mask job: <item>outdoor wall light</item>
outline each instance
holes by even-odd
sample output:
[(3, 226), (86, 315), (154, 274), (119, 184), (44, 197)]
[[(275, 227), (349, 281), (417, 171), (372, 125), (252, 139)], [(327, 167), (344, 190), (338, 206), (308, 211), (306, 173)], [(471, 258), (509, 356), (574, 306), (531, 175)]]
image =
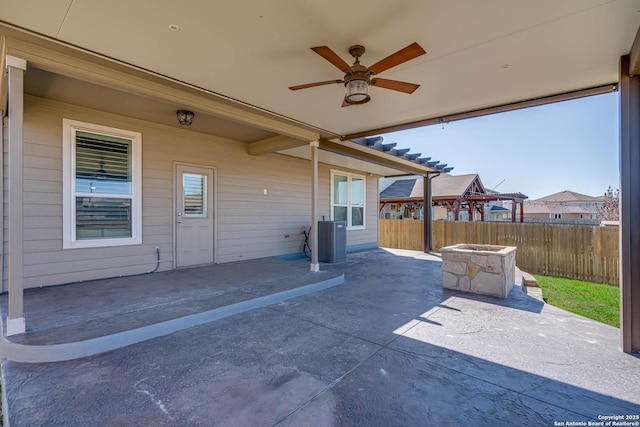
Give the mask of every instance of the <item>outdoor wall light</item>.
[(191, 125), (194, 117), (194, 113), (192, 111), (184, 110), (178, 110), (177, 113), (177, 117), (180, 124), (183, 125), (187, 126)]

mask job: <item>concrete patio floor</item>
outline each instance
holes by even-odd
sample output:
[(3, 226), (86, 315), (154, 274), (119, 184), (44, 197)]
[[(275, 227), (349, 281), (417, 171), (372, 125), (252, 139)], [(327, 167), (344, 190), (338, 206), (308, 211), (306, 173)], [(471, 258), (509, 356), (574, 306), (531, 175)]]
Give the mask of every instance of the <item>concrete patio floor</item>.
[[(378, 249), (349, 255), (346, 263), (321, 266), (327, 278), (345, 273), (345, 284), (93, 356), (57, 363), (23, 363), (2, 359), (5, 420), (12, 426), (55, 425), (160, 425), (297, 426), (388, 425), (407, 426), (444, 425), (545, 425), (581, 421), (606, 421), (601, 417), (634, 416), (640, 415), (640, 358), (619, 351), (619, 330), (542, 303), (516, 287), (505, 300), (442, 290), (440, 259), (417, 252)], [(95, 311), (90, 295), (77, 300), (66, 286), (43, 291), (64, 290), (65, 319), (55, 327), (58, 341), (67, 328), (81, 338), (80, 328), (67, 323), (70, 311)], [(256, 280), (242, 285), (241, 297), (271, 293)], [(125, 286), (127, 281), (154, 278), (150, 276), (115, 280), (109, 287)], [(27, 322), (37, 328), (38, 323), (27, 307)], [(101, 318), (107, 333), (114, 331), (108, 318)], [(289, 262), (292, 269), (308, 265), (302, 260)], [(162, 312), (167, 305), (157, 304), (147, 309)], [(237, 272), (246, 271), (249, 264), (236, 263)], [(99, 329), (95, 324), (87, 336), (94, 336)], [(211, 272), (228, 266), (211, 266)], [(108, 291), (101, 301), (109, 304)], [(278, 287), (276, 277), (269, 285)], [(51, 335), (39, 342), (50, 342)]]

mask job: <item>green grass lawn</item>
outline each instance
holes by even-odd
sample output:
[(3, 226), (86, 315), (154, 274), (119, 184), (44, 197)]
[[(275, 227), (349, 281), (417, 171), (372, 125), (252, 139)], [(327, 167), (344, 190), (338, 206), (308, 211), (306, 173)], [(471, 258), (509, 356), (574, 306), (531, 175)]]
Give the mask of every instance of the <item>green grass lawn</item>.
[(550, 304), (580, 315), (619, 328), (619, 309), (620, 291), (618, 286), (588, 282), (578, 280), (538, 275), (534, 275), (542, 290), (544, 301)]

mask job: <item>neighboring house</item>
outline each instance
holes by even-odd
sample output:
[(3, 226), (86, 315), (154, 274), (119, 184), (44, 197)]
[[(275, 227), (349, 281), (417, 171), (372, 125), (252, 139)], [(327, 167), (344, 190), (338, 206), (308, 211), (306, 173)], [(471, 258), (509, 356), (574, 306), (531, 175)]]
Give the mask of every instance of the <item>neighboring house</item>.
[[(502, 200), (516, 200), (518, 204), (527, 197), (519, 193), (511, 194), (502, 194), (486, 190), (483, 185), (478, 174), (454, 175), (443, 173), (431, 179), (432, 201), (432, 220), (489, 221), (512, 220), (513, 210), (502, 208)], [(380, 219), (420, 219), (424, 218), (423, 203), (423, 177), (408, 176), (393, 178), (382, 178), (380, 184)]]
[[(501, 221), (506, 222), (512, 221), (512, 213), (511, 208), (504, 208), (505, 199), (499, 199), (486, 202), (485, 206), (485, 210), (487, 221), (497, 222)], [(502, 194), (492, 189), (486, 189), (486, 194), (491, 195), (499, 196)]]
[(602, 197), (595, 197), (567, 190), (556, 193), (537, 199), (524, 202), (524, 216), (526, 222), (590, 222), (597, 223), (597, 210), (603, 203)]
[(502, 206), (502, 202), (497, 202), (497, 205), (496, 202), (490, 202), (488, 204), (489, 209), (488, 214), (488, 221), (502, 221), (506, 222), (511, 221), (511, 209), (506, 208)]
[[(353, 142), (334, 142), (318, 130), (248, 106), (91, 54), (23, 34), (13, 39), (14, 31), (0, 26), (0, 46), (2, 70), (8, 69), (1, 109), (6, 119), (3, 134), (5, 165), (4, 222), (5, 259), (2, 290), (9, 291), (8, 335), (25, 332), (22, 298), (23, 289), (206, 264), (273, 256), (295, 257), (301, 253), (303, 238), (301, 231), (322, 218), (346, 221), (348, 250), (378, 247), (378, 177), (403, 173), (429, 174), (437, 171), (413, 159)], [(318, 270), (317, 250), (310, 269)]]

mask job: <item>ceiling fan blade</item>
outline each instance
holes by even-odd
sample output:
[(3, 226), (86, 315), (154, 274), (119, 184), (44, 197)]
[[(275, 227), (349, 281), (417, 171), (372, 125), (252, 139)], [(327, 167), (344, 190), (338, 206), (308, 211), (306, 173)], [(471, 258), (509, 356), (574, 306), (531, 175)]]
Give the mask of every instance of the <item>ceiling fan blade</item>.
[(367, 69), (376, 74), (378, 74), (386, 70), (396, 66), (427, 53), (418, 43), (415, 42), (410, 45), (398, 51), (374, 64)]
[(403, 92), (408, 94), (412, 93), (421, 86), (418, 84), (411, 83), (394, 80), (379, 78), (373, 78), (370, 85), (374, 86), (397, 91)]
[(290, 90), (297, 90), (320, 86), (332, 84), (343, 83), (343, 80), (331, 80), (327, 81), (324, 81), (305, 84), (289, 87)]
[(342, 71), (346, 73), (349, 72), (353, 72), (353, 68), (341, 58), (327, 46), (320, 46), (316, 47), (312, 47), (311, 49)]

